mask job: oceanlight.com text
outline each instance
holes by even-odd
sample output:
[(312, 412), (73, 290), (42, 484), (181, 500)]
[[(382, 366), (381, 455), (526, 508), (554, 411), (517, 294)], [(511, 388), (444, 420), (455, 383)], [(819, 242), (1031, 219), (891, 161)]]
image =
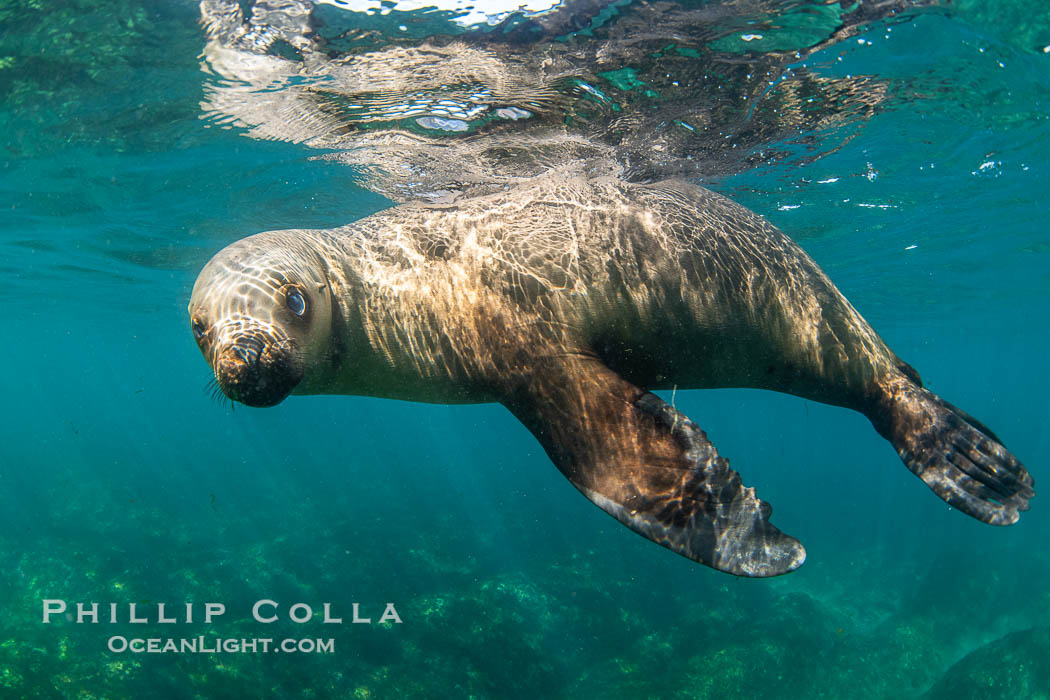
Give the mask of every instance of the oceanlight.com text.
[(334, 653), (334, 639), (311, 639), (307, 638), (274, 640), (273, 638), (217, 638), (204, 636), (181, 638), (131, 638), (118, 635), (108, 638), (107, 647), (113, 653), (201, 653), (205, 654), (226, 653), (284, 653), (327, 654)]

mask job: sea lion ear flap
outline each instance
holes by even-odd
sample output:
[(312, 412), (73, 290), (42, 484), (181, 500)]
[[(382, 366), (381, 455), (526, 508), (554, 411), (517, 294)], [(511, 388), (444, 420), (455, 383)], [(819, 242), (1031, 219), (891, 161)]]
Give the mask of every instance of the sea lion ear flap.
[(770, 505), (757, 499), (752, 488), (745, 488), (739, 476), (691, 420), (656, 396), (628, 383), (596, 359), (581, 356), (563, 357), (538, 365), (518, 389), (504, 402), (540, 441), (555, 464), (586, 497), (632, 530), (692, 560), (738, 576), (764, 577), (788, 573), (804, 563), (805, 551), (801, 544), (769, 523)]

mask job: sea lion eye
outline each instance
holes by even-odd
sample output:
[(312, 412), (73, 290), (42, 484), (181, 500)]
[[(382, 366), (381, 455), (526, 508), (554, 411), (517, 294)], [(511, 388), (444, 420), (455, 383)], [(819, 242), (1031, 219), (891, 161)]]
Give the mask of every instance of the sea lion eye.
[(292, 288), (286, 295), (285, 302), (288, 309), (294, 314), (301, 317), (306, 313), (307, 307), (307, 301), (299, 290)]
[(191, 328), (194, 336), (197, 341), (201, 340), (205, 332), (205, 328), (203, 323), (199, 319), (195, 318), (191, 322)]

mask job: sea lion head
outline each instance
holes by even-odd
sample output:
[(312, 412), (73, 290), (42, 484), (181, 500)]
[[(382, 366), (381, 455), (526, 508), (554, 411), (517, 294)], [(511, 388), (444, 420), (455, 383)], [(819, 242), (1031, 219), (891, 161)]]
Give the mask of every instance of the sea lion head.
[(332, 298), (322, 258), (292, 231), (275, 231), (248, 237), (225, 248), (208, 262), (196, 280), (189, 305), (191, 330), (199, 348), (213, 370), (219, 387), (228, 398), (257, 408), (276, 405), (307, 381), (311, 374), (321, 373), (331, 357)]

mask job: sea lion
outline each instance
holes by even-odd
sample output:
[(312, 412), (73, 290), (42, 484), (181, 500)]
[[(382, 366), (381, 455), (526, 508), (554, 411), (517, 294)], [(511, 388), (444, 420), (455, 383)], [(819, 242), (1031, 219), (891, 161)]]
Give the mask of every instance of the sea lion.
[(589, 499), (641, 535), (709, 567), (743, 576), (772, 576), (796, 569), (806, 557), (801, 543), (769, 524), (770, 506), (754, 496), (694, 422), (650, 392), (662, 388), (750, 387), (775, 390), (861, 411), (893, 445), (906, 465), (945, 501), (985, 523), (1011, 525), (1034, 494), (1032, 478), (989, 428), (924, 388), (916, 372), (893, 353), (805, 252), (763, 218), (715, 193), (680, 181), (640, 184), (554, 172), (505, 191), (449, 204), (404, 204), (335, 230), (288, 230), (260, 233), (232, 244), (209, 261), (196, 281), (189, 306), (193, 334), (227, 397), (252, 406), (272, 406), (291, 394), (349, 394), (443, 403), (501, 402), (536, 436), (558, 468)]

